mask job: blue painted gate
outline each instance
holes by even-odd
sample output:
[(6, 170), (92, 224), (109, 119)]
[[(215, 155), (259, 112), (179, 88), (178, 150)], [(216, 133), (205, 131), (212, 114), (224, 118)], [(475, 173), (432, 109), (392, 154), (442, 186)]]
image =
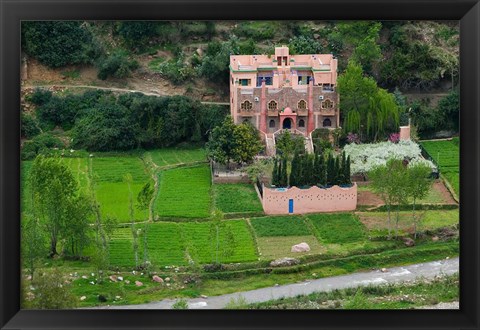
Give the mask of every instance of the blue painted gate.
[(289, 199), (289, 213), (293, 213), (294, 211), (294, 201), (293, 199)]

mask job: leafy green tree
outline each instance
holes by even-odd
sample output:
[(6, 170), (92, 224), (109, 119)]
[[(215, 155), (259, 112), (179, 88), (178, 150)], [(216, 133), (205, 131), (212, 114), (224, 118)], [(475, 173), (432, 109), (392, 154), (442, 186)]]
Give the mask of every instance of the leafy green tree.
[(385, 135), (390, 130), (397, 130), (399, 121), (399, 109), (395, 102), (394, 97), (385, 90), (378, 88), (376, 82), (371, 78), (364, 76), (361, 67), (353, 61), (350, 61), (345, 72), (339, 76), (337, 89), (340, 95), (342, 95), (340, 105), (343, 115), (345, 132), (360, 133), (362, 139), (373, 139), (374, 141)]
[(304, 140), (303, 136), (291, 134), (289, 130), (285, 130), (285, 131), (278, 135), (276, 139), (275, 145), (277, 154), (283, 157), (287, 157), (288, 160), (291, 160), (295, 152), (302, 153), (304, 152), (305, 148)]
[[(210, 240), (213, 244), (212, 255), (212, 262), (219, 265), (221, 261), (220, 257), (228, 257), (233, 255), (235, 247), (235, 239), (233, 233), (231, 229), (225, 221), (223, 221), (224, 215), (221, 211), (217, 209), (213, 211), (211, 218), (210, 236)], [(221, 236), (222, 231), (224, 235), (224, 239), (222, 243)]]
[(230, 163), (235, 157), (235, 149), (236, 145), (235, 138), (235, 125), (231, 117), (232, 116), (227, 116), (221, 126), (217, 126), (212, 130), (210, 138), (206, 145), (207, 153), (208, 157), (213, 160), (222, 164), (227, 164), (228, 167)]
[(86, 115), (77, 122), (72, 132), (72, 146), (76, 148), (82, 148), (91, 151), (130, 150), (137, 146), (138, 142), (135, 135), (135, 122), (131, 120), (129, 111), (123, 106), (111, 103), (99, 104)]
[(414, 224), (414, 236), (416, 239), (417, 235), (418, 219), (416, 218), (415, 213), (416, 201), (423, 198), (427, 196), (433, 182), (429, 177), (431, 170), (429, 166), (421, 164), (416, 164), (408, 167), (407, 179), (406, 183), (408, 187), (407, 191), (410, 198), (411, 196), (413, 203), (413, 211), (412, 215)]
[(63, 235), (65, 238), (64, 252), (74, 257), (78, 257), (82, 256), (83, 249), (89, 244), (90, 238), (90, 231), (89, 220), (92, 213), (91, 202), (87, 197), (82, 195), (72, 200), (67, 211), (69, 215), (68, 223), (65, 227)]
[[(140, 191), (137, 196), (137, 209), (142, 210), (149, 210), (151, 206), (153, 197), (154, 196), (155, 188), (151, 187), (151, 183), (147, 182)], [(150, 221), (152, 220), (147, 219), (144, 224), (143, 236), (144, 240), (143, 245), (143, 262), (145, 266), (148, 266), (148, 244), (147, 240), (149, 220)]]
[(66, 238), (69, 226), (73, 225), (72, 221), (78, 220), (76, 214), (79, 209), (79, 202), (82, 197), (79, 193), (79, 189), (78, 184), (71, 170), (58, 158), (49, 158), (39, 155), (33, 163), (29, 176), (29, 183), (32, 190), (33, 198), (33, 207), (42, 225), (48, 233), (50, 241), (50, 246), (49, 253), (51, 257), (57, 255), (57, 243), (62, 238)]
[(33, 215), (28, 215), (22, 222), (21, 230), (22, 254), (22, 261), (26, 266), (33, 281), (34, 278), (35, 270), (42, 259), (48, 255), (48, 250), (46, 247), (46, 240), (38, 218)]
[(116, 31), (124, 41), (125, 45), (131, 49), (139, 48), (137, 50), (143, 49), (147, 44), (149, 40), (157, 34), (157, 27), (158, 23), (153, 21), (122, 21), (118, 23), (117, 22)]
[(23, 50), (29, 55), (37, 59), (42, 63), (50, 67), (56, 68), (68, 65), (90, 63), (102, 52), (101, 48), (94, 41), (86, 23), (78, 21), (26, 21), (22, 23), (22, 40)]
[(368, 72), (371, 72), (373, 65), (381, 59), (382, 55), (380, 47), (378, 43), (379, 37), (379, 33), (382, 27), (381, 22), (369, 21), (353, 21), (351, 22), (340, 22), (338, 25), (338, 29), (345, 38), (345, 43), (351, 45), (353, 49), (351, 59), (362, 65), (363, 69)]
[(260, 138), (258, 130), (254, 126), (249, 123), (244, 123), (235, 126), (234, 131), (234, 140), (235, 146), (233, 151), (234, 153), (234, 160), (238, 163), (251, 163), (256, 155), (263, 149), (263, 145)]
[(271, 165), (271, 160), (269, 159), (258, 159), (260, 160), (256, 160), (251, 164), (246, 167), (245, 170), (250, 180), (253, 182), (259, 181), (262, 182), (266, 174), (268, 169), (270, 169)]
[(387, 161), (386, 165), (378, 166), (368, 173), (369, 180), (371, 181), (371, 185), (373, 189), (383, 200), (387, 206), (388, 214), (388, 232), (389, 240), (391, 236), (392, 223), (391, 218), (391, 208), (393, 205), (397, 205), (396, 214), (396, 236), (398, 236), (399, 208), (400, 205), (405, 203), (407, 198), (408, 185), (406, 185), (407, 179), (406, 172), (407, 174), (406, 166), (404, 165), (402, 160), (395, 159), (391, 159)]
[(289, 54), (320, 54), (324, 53), (322, 45), (316, 40), (312, 37), (308, 36), (295, 36), (289, 40)]
[(446, 96), (439, 101), (438, 106), (438, 112), (443, 115), (445, 124), (444, 127), (455, 131), (459, 131), (459, 118), (460, 106), (459, 93), (458, 89), (454, 89)]

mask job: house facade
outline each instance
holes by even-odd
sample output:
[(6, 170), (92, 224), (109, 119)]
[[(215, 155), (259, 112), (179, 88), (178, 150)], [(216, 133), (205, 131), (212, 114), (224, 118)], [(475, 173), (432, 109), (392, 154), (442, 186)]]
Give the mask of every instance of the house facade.
[(236, 124), (248, 121), (260, 131), (264, 133), (266, 138), (273, 138), (273, 133), (283, 129), (289, 129), (306, 137), (314, 130), (318, 128), (334, 128), (339, 127), (338, 95), (336, 91), (337, 71), (337, 60), (330, 54), (290, 55), (288, 46), (275, 47), (275, 54), (271, 56), (265, 55), (230, 55), (230, 104), (231, 116)]

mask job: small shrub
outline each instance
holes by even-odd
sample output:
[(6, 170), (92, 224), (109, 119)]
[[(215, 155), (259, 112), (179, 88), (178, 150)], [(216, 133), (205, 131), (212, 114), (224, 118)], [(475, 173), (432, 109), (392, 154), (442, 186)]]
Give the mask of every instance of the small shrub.
[(184, 299), (179, 299), (181, 300), (177, 300), (172, 306), (172, 309), (188, 309), (188, 304), (186, 300)]
[(117, 78), (124, 78), (130, 76), (132, 71), (138, 68), (138, 62), (133, 60), (129, 60), (126, 54), (122, 52), (116, 52), (106, 58), (103, 58), (99, 61), (98, 66), (99, 70), (97, 74), (98, 78), (104, 80), (111, 76)]
[(32, 94), (27, 97), (27, 100), (38, 106), (48, 103), (52, 97), (52, 92), (37, 88)]
[(64, 148), (65, 144), (58, 138), (48, 133), (43, 133), (36, 136), (31, 141), (25, 142), (22, 148), (21, 153), (21, 160), (29, 160), (35, 158), (39, 154), (44, 154), (49, 152), (51, 148)]
[(22, 113), (21, 118), (21, 136), (29, 139), (39, 134), (40, 132), (39, 123), (37, 119), (31, 115), (26, 113)]

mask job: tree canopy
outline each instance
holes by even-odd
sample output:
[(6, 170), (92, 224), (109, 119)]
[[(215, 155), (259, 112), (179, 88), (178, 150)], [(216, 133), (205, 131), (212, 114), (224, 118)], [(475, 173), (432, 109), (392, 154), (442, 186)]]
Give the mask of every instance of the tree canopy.
[(385, 90), (378, 87), (374, 79), (363, 75), (362, 68), (353, 61), (350, 61), (346, 70), (343, 74), (339, 76), (337, 90), (341, 96), (340, 103), (344, 125), (345, 132), (359, 133), (364, 140), (377, 140), (384, 137), (391, 131), (397, 132), (400, 115), (400, 111), (395, 101), (394, 96)]

